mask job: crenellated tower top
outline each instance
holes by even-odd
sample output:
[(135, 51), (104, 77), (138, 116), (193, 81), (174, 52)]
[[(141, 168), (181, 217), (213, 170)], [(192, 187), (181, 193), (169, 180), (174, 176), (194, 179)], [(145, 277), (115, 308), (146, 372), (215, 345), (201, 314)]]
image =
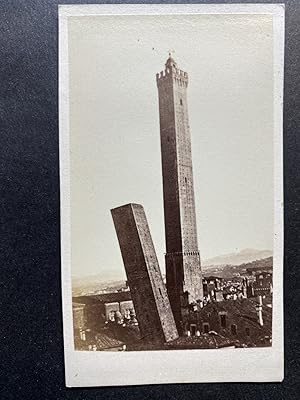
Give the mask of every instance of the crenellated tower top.
[(160, 86), (161, 83), (167, 81), (172, 81), (176, 83), (180, 86), (182, 86), (187, 87), (188, 83), (188, 74), (182, 70), (178, 68), (177, 64), (173, 58), (172, 59), (171, 53), (169, 53), (169, 57), (166, 62), (165, 65), (165, 69), (159, 73), (156, 74), (157, 85)]

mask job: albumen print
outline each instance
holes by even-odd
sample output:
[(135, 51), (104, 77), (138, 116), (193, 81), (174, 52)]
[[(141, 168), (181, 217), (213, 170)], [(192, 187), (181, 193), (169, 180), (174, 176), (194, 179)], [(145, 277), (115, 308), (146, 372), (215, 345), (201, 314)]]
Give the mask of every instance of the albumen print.
[[(61, 6), (60, 11), (60, 128), (62, 243), (62, 284), (63, 288), (66, 376), (68, 386), (124, 385), (140, 383), (281, 380), (283, 362), (282, 323), (282, 110), (284, 9), (282, 5), (154, 6), (99, 5), (95, 6)], [(200, 370), (204, 360), (222, 359), (219, 370), (212, 374)], [(230, 360), (237, 360), (241, 371), (229, 374), (228, 367)], [(126, 365), (127, 372), (120, 377), (106, 376), (108, 370), (120, 371)], [(258, 370), (249, 365), (254, 362), (262, 364)]]

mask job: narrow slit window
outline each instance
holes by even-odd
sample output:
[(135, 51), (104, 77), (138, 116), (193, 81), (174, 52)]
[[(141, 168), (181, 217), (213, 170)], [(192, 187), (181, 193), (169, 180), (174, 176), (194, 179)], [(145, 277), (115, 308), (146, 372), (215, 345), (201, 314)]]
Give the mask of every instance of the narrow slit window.
[(191, 336), (196, 336), (196, 324), (191, 324), (190, 327)]
[(203, 323), (203, 332), (205, 333), (209, 333), (210, 328), (209, 323)]
[(220, 315), (221, 326), (222, 328), (226, 328), (226, 315), (222, 314), (223, 315)]

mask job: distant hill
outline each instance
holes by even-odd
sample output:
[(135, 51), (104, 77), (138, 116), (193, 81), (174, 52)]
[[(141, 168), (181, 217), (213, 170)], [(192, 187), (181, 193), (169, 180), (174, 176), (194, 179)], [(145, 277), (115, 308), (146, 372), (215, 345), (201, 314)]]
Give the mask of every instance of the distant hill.
[(225, 264), (227, 265), (217, 265), (203, 266), (202, 269), (203, 275), (207, 277), (210, 276), (216, 276), (228, 279), (233, 278), (231, 277), (245, 274), (248, 268), (255, 268), (264, 270), (265, 269), (273, 269), (273, 257), (269, 257), (263, 259), (257, 260), (247, 263), (243, 263), (239, 265)]
[(248, 263), (254, 261), (270, 257), (273, 255), (272, 251), (268, 250), (244, 249), (239, 252), (222, 255), (218, 256), (202, 261), (202, 266), (212, 266), (217, 265), (215, 266), (226, 265), (240, 265), (244, 263)]
[[(273, 261), (272, 252), (268, 250), (245, 249), (239, 252), (222, 255), (202, 261), (202, 267), (203, 275), (207, 276), (211, 275), (218, 276), (225, 278), (229, 278), (237, 274), (241, 274), (246, 271), (246, 268), (258, 266), (262, 266), (268, 268), (272, 265)], [(105, 290), (106, 292), (118, 290), (125, 286), (125, 279), (114, 279), (113, 275), (110, 279), (103, 279), (103, 274), (95, 274), (97, 275), (78, 277), (72, 276), (72, 291), (74, 296)]]
[(244, 270), (249, 269), (247, 268), (260, 269), (272, 269), (273, 267), (273, 257), (270, 257), (262, 259), (253, 261), (253, 262), (241, 264), (239, 267)]
[(93, 275), (84, 277), (72, 277), (72, 292), (73, 296), (76, 296), (84, 294), (88, 294), (93, 292), (106, 290), (108, 292), (112, 292), (120, 289), (125, 286), (126, 282), (125, 280), (103, 280), (103, 276), (101, 274), (97, 275)]

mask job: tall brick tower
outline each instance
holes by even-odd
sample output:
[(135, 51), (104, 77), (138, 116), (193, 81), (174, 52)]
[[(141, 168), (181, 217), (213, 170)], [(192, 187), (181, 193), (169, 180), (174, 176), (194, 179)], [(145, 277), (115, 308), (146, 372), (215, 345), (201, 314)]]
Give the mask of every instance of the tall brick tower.
[(181, 332), (184, 320), (188, 313), (188, 305), (203, 299), (203, 292), (200, 256), (198, 247), (192, 165), (191, 144), (188, 116), (187, 97), (188, 74), (180, 69), (170, 54), (165, 66), (165, 70), (156, 75), (159, 99), (160, 130), (164, 202), (166, 253), (165, 259), (166, 267), (167, 290), (177, 327)]
[(138, 322), (141, 335), (143, 342), (152, 344), (161, 345), (177, 338), (178, 334), (167, 293), (164, 285), (149, 228), (144, 210), (142, 206), (138, 204), (128, 204), (111, 210), (124, 264)]

